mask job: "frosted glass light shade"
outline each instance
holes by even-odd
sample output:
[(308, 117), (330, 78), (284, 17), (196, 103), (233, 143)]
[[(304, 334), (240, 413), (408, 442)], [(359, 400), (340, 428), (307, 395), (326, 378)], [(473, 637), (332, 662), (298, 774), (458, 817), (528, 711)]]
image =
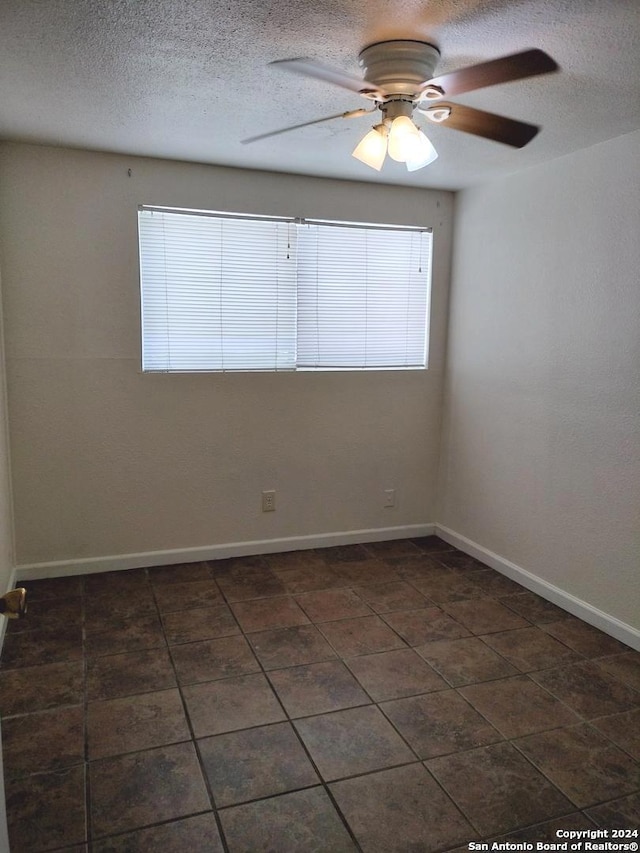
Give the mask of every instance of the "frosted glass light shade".
[(412, 152), (413, 147), (416, 143), (414, 140), (418, 133), (418, 129), (409, 117), (405, 116), (399, 116), (393, 120), (389, 133), (388, 152), (390, 157), (399, 162), (406, 162), (408, 154)]
[(352, 156), (374, 169), (380, 172), (387, 152), (387, 140), (385, 135), (374, 127), (363, 138), (352, 152)]
[(430, 141), (422, 131), (418, 129), (417, 136), (417, 142), (414, 144), (412, 139), (412, 149), (406, 160), (406, 164), (407, 170), (411, 172), (422, 168), (437, 159), (438, 155), (434, 147)]

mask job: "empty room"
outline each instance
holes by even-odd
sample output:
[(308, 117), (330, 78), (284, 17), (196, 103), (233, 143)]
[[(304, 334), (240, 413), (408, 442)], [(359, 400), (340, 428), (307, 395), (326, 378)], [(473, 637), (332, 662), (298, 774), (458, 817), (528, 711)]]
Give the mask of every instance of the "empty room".
[(634, 0), (438, 0), (298, 2), (190, 0), (3, 0), (0, 11), (0, 853), (343, 853), (440, 853), (481, 850), (637, 851), (640, 816), (640, 9)]

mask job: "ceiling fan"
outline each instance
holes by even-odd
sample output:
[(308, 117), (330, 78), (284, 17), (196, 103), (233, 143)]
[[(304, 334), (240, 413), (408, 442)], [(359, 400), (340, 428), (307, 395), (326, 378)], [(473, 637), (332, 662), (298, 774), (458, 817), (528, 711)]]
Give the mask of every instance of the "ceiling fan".
[(540, 49), (531, 49), (433, 77), (441, 53), (434, 44), (417, 40), (391, 40), (366, 46), (359, 55), (359, 64), (363, 69), (365, 80), (307, 57), (277, 60), (269, 64), (284, 70), (325, 81), (355, 92), (374, 103), (372, 109), (357, 109), (269, 132), (242, 141), (244, 145), (314, 124), (339, 118), (355, 118), (381, 111), (382, 119), (363, 138), (353, 151), (353, 156), (379, 172), (387, 154), (394, 160), (405, 163), (410, 172), (427, 165), (438, 157), (434, 147), (413, 119), (414, 111), (434, 123), (519, 148), (523, 147), (537, 134), (539, 127), (524, 122), (443, 100), (477, 89), (556, 71), (559, 65)]

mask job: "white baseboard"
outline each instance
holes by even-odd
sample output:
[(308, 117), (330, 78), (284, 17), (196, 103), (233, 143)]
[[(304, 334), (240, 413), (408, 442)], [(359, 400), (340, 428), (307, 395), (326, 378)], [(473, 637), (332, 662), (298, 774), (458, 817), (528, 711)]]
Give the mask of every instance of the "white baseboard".
[(640, 630), (593, 606), (506, 559), (446, 527), (436, 523), (435, 528), (436, 535), (455, 547), (475, 558), (579, 618), (635, 649), (640, 651)]
[(435, 525), (431, 523), (337, 532), (264, 540), (258, 540), (218, 545), (89, 558), (37, 563), (17, 566), (15, 580), (20, 581), (139, 568), (203, 561), (325, 547), (426, 536), (434, 533)]
[[(485, 563), (501, 573), (579, 618), (605, 632), (635, 649), (640, 650), (640, 631), (539, 577), (473, 541), (440, 524), (424, 524), (337, 532), (189, 548), (18, 565), (12, 574), (10, 588), (20, 581), (203, 561), (351, 544), (425, 536), (435, 534), (453, 546)], [(0, 648), (5, 626), (1, 625)]]

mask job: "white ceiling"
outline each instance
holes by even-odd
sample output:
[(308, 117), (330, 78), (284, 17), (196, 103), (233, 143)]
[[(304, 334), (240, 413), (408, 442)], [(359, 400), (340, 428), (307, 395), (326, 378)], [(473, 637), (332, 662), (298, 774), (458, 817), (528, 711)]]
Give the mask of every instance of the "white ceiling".
[[(417, 186), (456, 189), (580, 149), (640, 127), (640, 0), (317, 0), (69, 0), (2, 0), (0, 7), (0, 138), (305, 174)], [(543, 126), (541, 133), (524, 149), (518, 150), (432, 124), (426, 129), (441, 156), (433, 165), (409, 175), (402, 165), (387, 161), (380, 175), (352, 158), (350, 152), (372, 122), (369, 118), (332, 121), (243, 147), (239, 140), (259, 133), (367, 105), (357, 94), (267, 66), (272, 60), (306, 55), (358, 74), (357, 55), (366, 44), (391, 38), (410, 38), (435, 42), (443, 53), (436, 74), (532, 47), (542, 48), (560, 64), (561, 72), (476, 91), (453, 100)]]

